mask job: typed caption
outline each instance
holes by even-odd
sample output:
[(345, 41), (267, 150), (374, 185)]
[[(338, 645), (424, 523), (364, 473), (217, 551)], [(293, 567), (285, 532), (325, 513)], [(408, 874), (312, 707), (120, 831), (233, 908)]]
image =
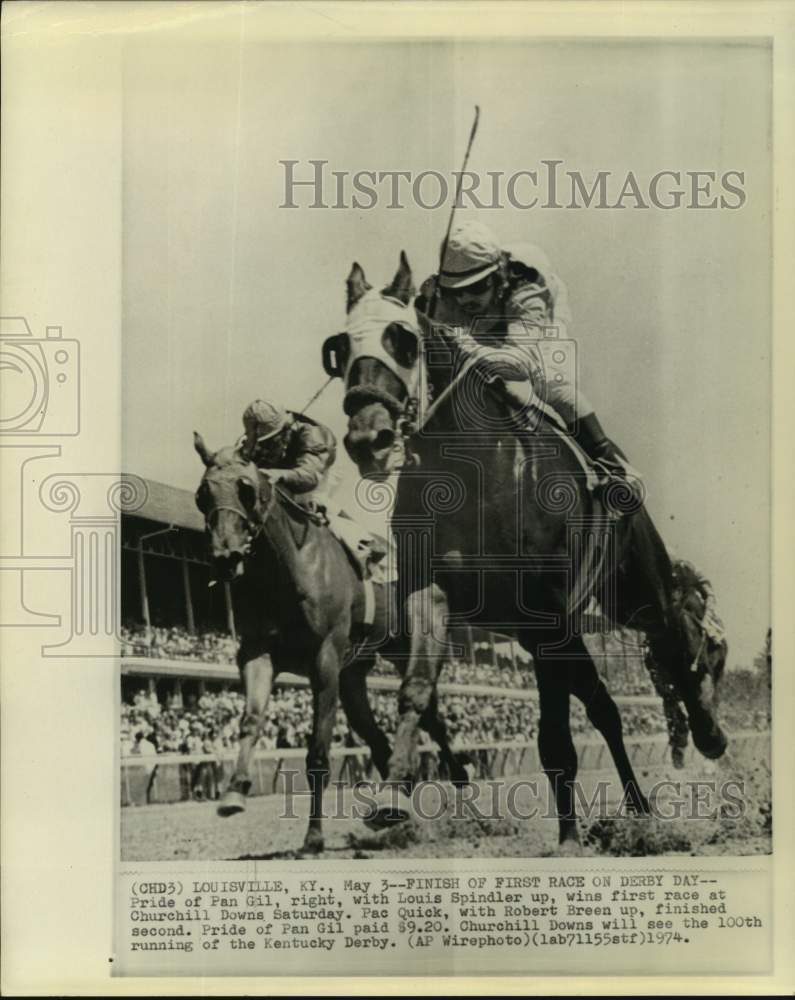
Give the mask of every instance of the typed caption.
[(179, 877), (162, 878), (156, 870), (121, 875), (114, 972), (123, 975), (227, 975), (388, 974), (482, 972), (498, 969), (506, 973), (619, 971), (623, 972), (712, 971), (719, 956), (722, 972), (762, 972), (767, 968), (770, 931), (768, 879), (765, 871), (643, 870), (628, 864), (624, 870), (558, 870), (448, 873), (354, 870), (349, 874), (318, 865), (303, 869), (305, 873), (241, 875), (187, 872)]

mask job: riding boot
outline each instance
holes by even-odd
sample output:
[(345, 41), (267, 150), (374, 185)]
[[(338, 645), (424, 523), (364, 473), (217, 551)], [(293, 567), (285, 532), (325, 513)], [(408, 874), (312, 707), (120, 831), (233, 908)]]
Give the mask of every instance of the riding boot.
[(609, 439), (603, 429), (596, 414), (592, 412), (579, 419), (576, 429), (573, 434), (576, 441), (592, 461), (604, 463), (608, 468), (613, 469), (623, 478), (625, 478), (627, 458), (614, 442)]
[(592, 412), (579, 419), (577, 428), (572, 432), (575, 439), (592, 463), (598, 477), (597, 493), (604, 494), (612, 482), (619, 481), (630, 489), (632, 498), (625, 510), (616, 507), (614, 503), (609, 505), (614, 514), (628, 513), (644, 502), (645, 494), (640, 475), (631, 465), (622, 451), (605, 433), (595, 413)]
[(389, 550), (374, 537), (370, 543), (366, 561), (367, 573), (374, 583), (382, 583), (386, 582), (386, 573), (387, 569), (386, 558)]
[[(643, 502), (643, 489), (640, 476), (617, 445), (607, 437), (595, 413), (591, 412), (579, 418), (575, 426), (569, 426), (569, 431), (593, 465), (599, 482), (598, 489), (602, 490), (616, 479), (628, 484), (639, 501)], [(503, 380), (499, 378), (492, 381), (494, 386), (514, 413), (524, 414), (535, 393), (530, 381)]]

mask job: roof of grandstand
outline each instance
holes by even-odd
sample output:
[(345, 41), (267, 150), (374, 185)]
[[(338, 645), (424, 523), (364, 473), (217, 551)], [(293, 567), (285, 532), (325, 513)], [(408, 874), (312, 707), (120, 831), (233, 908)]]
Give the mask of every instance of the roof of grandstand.
[(155, 522), (167, 524), (200, 532), (204, 531), (204, 520), (196, 505), (192, 491), (168, 485), (142, 477), (123, 474), (121, 479), (129, 481), (143, 482), (146, 489), (146, 497), (142, 505), (129, 513)]

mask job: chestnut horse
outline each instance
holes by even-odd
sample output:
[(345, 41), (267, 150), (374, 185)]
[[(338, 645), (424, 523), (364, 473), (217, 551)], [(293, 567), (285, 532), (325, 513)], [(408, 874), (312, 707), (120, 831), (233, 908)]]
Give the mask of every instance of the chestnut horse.
[[(274, 677), (285, 670), (310, 678), (313, 707), (313, 722), (306, 761), (311, 797), (310, 821), (302, 851), (315, 854), (323, 849), (322, 796), (329, 779), (329, 751), (339, 697), (352, 728), (369, 746), (373, 762), (382, 776), (387, 774), (390, 749), (388, 740), (376, 722), (367, 696), (366, 677), (388, 630), (393, 586), (373, 583), (371, 613), (367, 615), (365, 585), (353, 559), (319, 518), (274, 484), (232, 446), (210, 453), (200, 435), (194, 434), (194, 445), (206, 468), (195, 499), (206, 520), (216, 577), (232, 582), (241, 638), (237, 659), (245, 687), (245, 708), (240, 724), (240, 747), (236, 767), (218, 808), (219, 815), (230, 816), (243, 810), (251, 784), (249, 763), (265, 720)], [(467, 781), (465, 768), (450, 748), (445, 725), (438, 714), (435, 696), (423, 714), (422, 724), (439, 746), (440, 761), (458, 784)]]

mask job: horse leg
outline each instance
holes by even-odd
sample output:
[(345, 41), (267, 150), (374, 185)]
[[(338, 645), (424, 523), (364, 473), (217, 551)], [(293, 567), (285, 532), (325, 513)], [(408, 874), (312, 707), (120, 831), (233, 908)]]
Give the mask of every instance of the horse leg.
[(350, 725), (356, 734), (367, 743), (371, 753), (371, 758), (379, 773), (384, 778), (387, 774), (391, 749), (387, 738), (379, 726), (373, 714), (366, 687), (366, 677), (374, 662), (374, 656), (353, 663), (341, 672), (339, 680), (340, 698)]
[[(439, 712), (437, 687), (434, 685), (431, 698), (427, 707), (420, 719), (419, 724), (440, 747), (440, 762), (447, 766), (451, 782), (457, 787), (462, 787), (470, 782), (469, 774), (456, 753), (451, 748), (446, 724)], [(406, 661), (398, 656), (394, 665), (400, 676), (402, 682), (406, 672)]]
[(312, 675), (313, 723), (307, 751), (307, 770), (311, 800), (309, 824), (302, 850), (305, 853), (320, 853), (324, 847), (322, 828), (323, 804), (323, 793), (329, 782), (329, 754), (338, 701), (340, 671), (347, 639), (347, 632), (339, 629), (325, 637), (316, 658), (316, 668)]
[(538, 743), (540, 762), (552, 787), (559, 824), (559, 844), (564, 853), (577, 853), (580, 841), (576, 820), (573, 788), (577, 773), (578, 760), (570, 729), (569, 714), (569, 681), (567, 667), (559, 663), (540, 663), (534, 656), (534, 666), (539, 696), (539, 718)]
[[(624, 800), (631, 811), (645, 815), (650, 814), (649, 802), (640, 789), (625, 747), (622, 722), (618, 707), (599, 676), (593, 661), (589, 657), (572, 663), (569, 672), (571, 692), (582, 702), (589, 720), (606, 741), (622, 784)], [(588, 656), (586, 647), (580, 638), (575, 641), (581, 648), (584, 656)]]
[(242, 670), (244, 679), (246, 696), (245, 708), (240, 722), (239, 735), (239, 751), (235, 769), (228, 786), (217, 807), (218, 815), (226, 817), (245, 810), (245, 799), (251, 787), (250, 770), (251, 757), (265, 719), (265, 715), (272, 688), (273, 676), (273, 667), (269, 657), (262, 655), (246, 661)]
[(664, 682), (659, 668), (650, 650), (648, 650), (645, 659), (646, 668), (656, 691), (661, 699), (666, 722), (673, 766), (677, 769), (684, 768), (684, 751), (688, 744), (689, 730), (688, 720), (682, 708), (678, 697), (672, 686)]
[(647, 662), (655, 665), (654, 683), (659, 692), (661, 683), (667, 690), (662, 695), (668, 722), (675, 763), (684, 747), (679, 732), (682, 719), (681, 709), (672, 707), (674, 701), (683, 701), (687, 714), (687, 722), (695, 747), (708, 759), (717, 759), (726, 751), (727, 739), (718, 721), (715, 679), (711, 671), (705, 670), (701, 650), (703, 635), (700, 629), (694, 629), (674, 600), (672, 567), (663, 543), (646, 511), (642, 508), (629, 521), (628, 550), (633, 558), (623, 567), (616, 591), (621, 596), (611, 614), (616, 621), (645, 633), (650, 652)]
[(449, 774), (451, 783), (458, 788), (469, 784), (469, 777), (465, 768), (451, 748), (446, 723), (439, 712), (438, 697), (438, 690), (434, 687), (428, 706), (420, 719), (420, 724), (438, 745), (440, 749), (440, 763), (446, 766)]
[(445, 645), (448, 608), (447, 597), (438, 585), (434, 584), (415, 592), (408, 597), (406, 609), (411, 635), (410, 657), (400, 688), (398, 701), (399, 721), (386, 782), (390, 787), (384, 790), (389, 797), (381, 796), (381, 804), (367, 824), (376, 827), (406, 820), (409, 814), (406, 808), (396, 804), (392, 793), (396, 790), (404, 795), (410, 792), (415, 775), (417, 738), (420, 721), (425, 715), (435, 690)]

